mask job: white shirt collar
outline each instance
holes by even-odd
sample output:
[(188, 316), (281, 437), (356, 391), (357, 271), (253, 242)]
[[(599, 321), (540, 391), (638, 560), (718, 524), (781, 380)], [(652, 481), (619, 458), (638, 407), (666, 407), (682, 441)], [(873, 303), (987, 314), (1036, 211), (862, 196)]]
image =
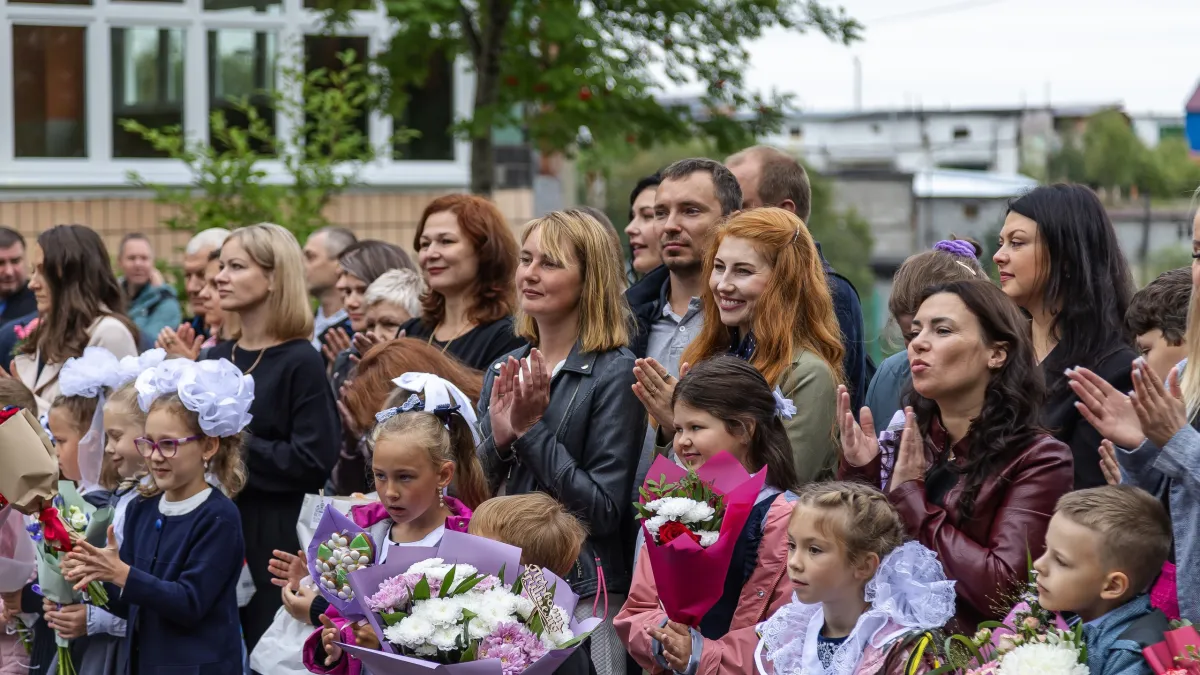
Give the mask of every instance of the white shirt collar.
[(159, 510), (162, 515), (167, 516), (181, 516), (192, 512), (205, 502), (213, 492), (213, 488), (209, 487), (193, 496), (178, 502), (172, 502), (167, 500), (165, 493), (159, 503)]

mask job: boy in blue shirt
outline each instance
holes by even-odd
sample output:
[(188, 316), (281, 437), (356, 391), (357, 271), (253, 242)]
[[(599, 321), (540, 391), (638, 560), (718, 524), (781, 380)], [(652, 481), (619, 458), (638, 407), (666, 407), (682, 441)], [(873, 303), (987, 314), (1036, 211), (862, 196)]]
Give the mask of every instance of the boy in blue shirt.
[(1152, 675), (1141, 649), (1162, 640), (1163, 633), (1171, 628), (1164, 614), (1151, 607), (1148, 591), (1156, 579), (1170, 551), (1172, 532), (1170, 520), (1161, 503), (1144, 490), (1125, 485), (1116, 485), (1076, 491), (1060, 498), (1046, 535), (1046, 551), (1034, 564), (1041, 607), (1052, 612), (1076, 614), (1083, 623), (1083, 633), (1087, 649), (1087, 665), (1092, 675)]

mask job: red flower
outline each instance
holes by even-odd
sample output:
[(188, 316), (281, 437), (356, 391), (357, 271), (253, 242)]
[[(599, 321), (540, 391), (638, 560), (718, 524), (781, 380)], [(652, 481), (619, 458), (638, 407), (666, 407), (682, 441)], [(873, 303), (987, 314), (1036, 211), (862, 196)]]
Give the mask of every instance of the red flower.
[(54, 507), (47, 507), (38, 515), (43, 527), (43, 535), (46, 542), (53, 549), (69, 553), (73, 548), (70, 537), (59, 513)]
[(698, 535), (687, 528), (682, 522), (676, 521), (668, 521), (661, 526), (659, 530), (659, 538), (662, 545), (666, 545), (678, 537), (686, 535), (698, 544), (700, 539)]
[(15, 406), (9, 406), (0, 411), (0, 424), (2, 424), (15, 415), (20, 413), (21, 409)]

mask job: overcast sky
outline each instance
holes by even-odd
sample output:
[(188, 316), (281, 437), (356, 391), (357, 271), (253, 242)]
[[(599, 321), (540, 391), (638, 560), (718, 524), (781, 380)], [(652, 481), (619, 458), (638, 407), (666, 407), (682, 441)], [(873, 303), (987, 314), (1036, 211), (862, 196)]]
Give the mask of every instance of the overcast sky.
[(850, 110), (854, 102), (853, 57), (859, 56), (862, 66), (864, 109), (896, 108), (919, 101), (924, 108), (939, 107), (1042, 105), (1048, 99), (1057, 104), (1123, 101), (1128, 111), (1182, 114), (1182, 106), (1200, 79), (1200, 0), (888, 0), (832, 0), (866, 25), (863, 41), (848, 47), (833, 44), (821, 36), (773, 32), (751, 46), (752, 63), (746, 78), (753, 88), (793, 92), (803, 109), (813, 111)]

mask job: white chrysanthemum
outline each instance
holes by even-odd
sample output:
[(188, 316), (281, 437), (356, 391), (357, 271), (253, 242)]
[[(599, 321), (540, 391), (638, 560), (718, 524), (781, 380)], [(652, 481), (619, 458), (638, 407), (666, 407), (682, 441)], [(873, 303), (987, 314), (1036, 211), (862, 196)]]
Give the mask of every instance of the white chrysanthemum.
[(679, 497), (668, 497), (652, 501), (645, 507), (660, 516), (670, 519), (680, 519), (692, 509), (698, 502), (690, 499)]
[(462, 606), (454, 602), (449, 602), (443, 598), (431, 598), (431, 599), (419, 602), (414, 605), (412, 616), (422, 618), (435, 626), (442, 627), (456, 624), (462, 618)]
[(702, 548), (707, 548), (715, 544), (719, 537), (719, 531), (703, 531), (698, 533), (700, 537), (700, 544)]
[(657, 515), (645, 521), (646, 527), (650, 534), (657, 536), (659, 530), (668, 520), (665, 516)]
[(431, 622), (420, 616), (413, 615), (403, 619), (395, 627), (394, 635), (389, 636), (389, 641), (410, 648), (416, 648), (427, 643), (432, 638), (435, 628)]
[(703, 522), (711, 518), (715, 515), (715, 509), (706, 503), (700, 502), (695, 502), (690, 510), (680, 518), (683, 523), (687, 524)]
[(1002, 657), (998, 671), (998, 675), (1088, 675), (1089, 671), (1086, 665), (1079, 663), (1079, 652), (1074, 648), (1064, 645), (1053, 645), (1045, 643), (1029, 643), (1016, 648)]
[(414, 647), (415, 654), (419, 656), (435, 656), (438, 650), (435, 646), (428, 644), (424, 644)]
[(430, 568), (441, 566), (444, 561), (442, 558), (431, 558), (412, 564), (405, 573), (414, 574), (420, 574), (424, 573)]
[(533, 602), (528, 598), (523, 595), (519, 596), (514, 596), (515, 612), (523, 621), (527, 621), (534, 610)]
[(456, 649), (459, 635), (461, 635), (461, 630), (455, 627), (437, 629), (431, 638), (430, 643), (441, 651), (451, 651)]

